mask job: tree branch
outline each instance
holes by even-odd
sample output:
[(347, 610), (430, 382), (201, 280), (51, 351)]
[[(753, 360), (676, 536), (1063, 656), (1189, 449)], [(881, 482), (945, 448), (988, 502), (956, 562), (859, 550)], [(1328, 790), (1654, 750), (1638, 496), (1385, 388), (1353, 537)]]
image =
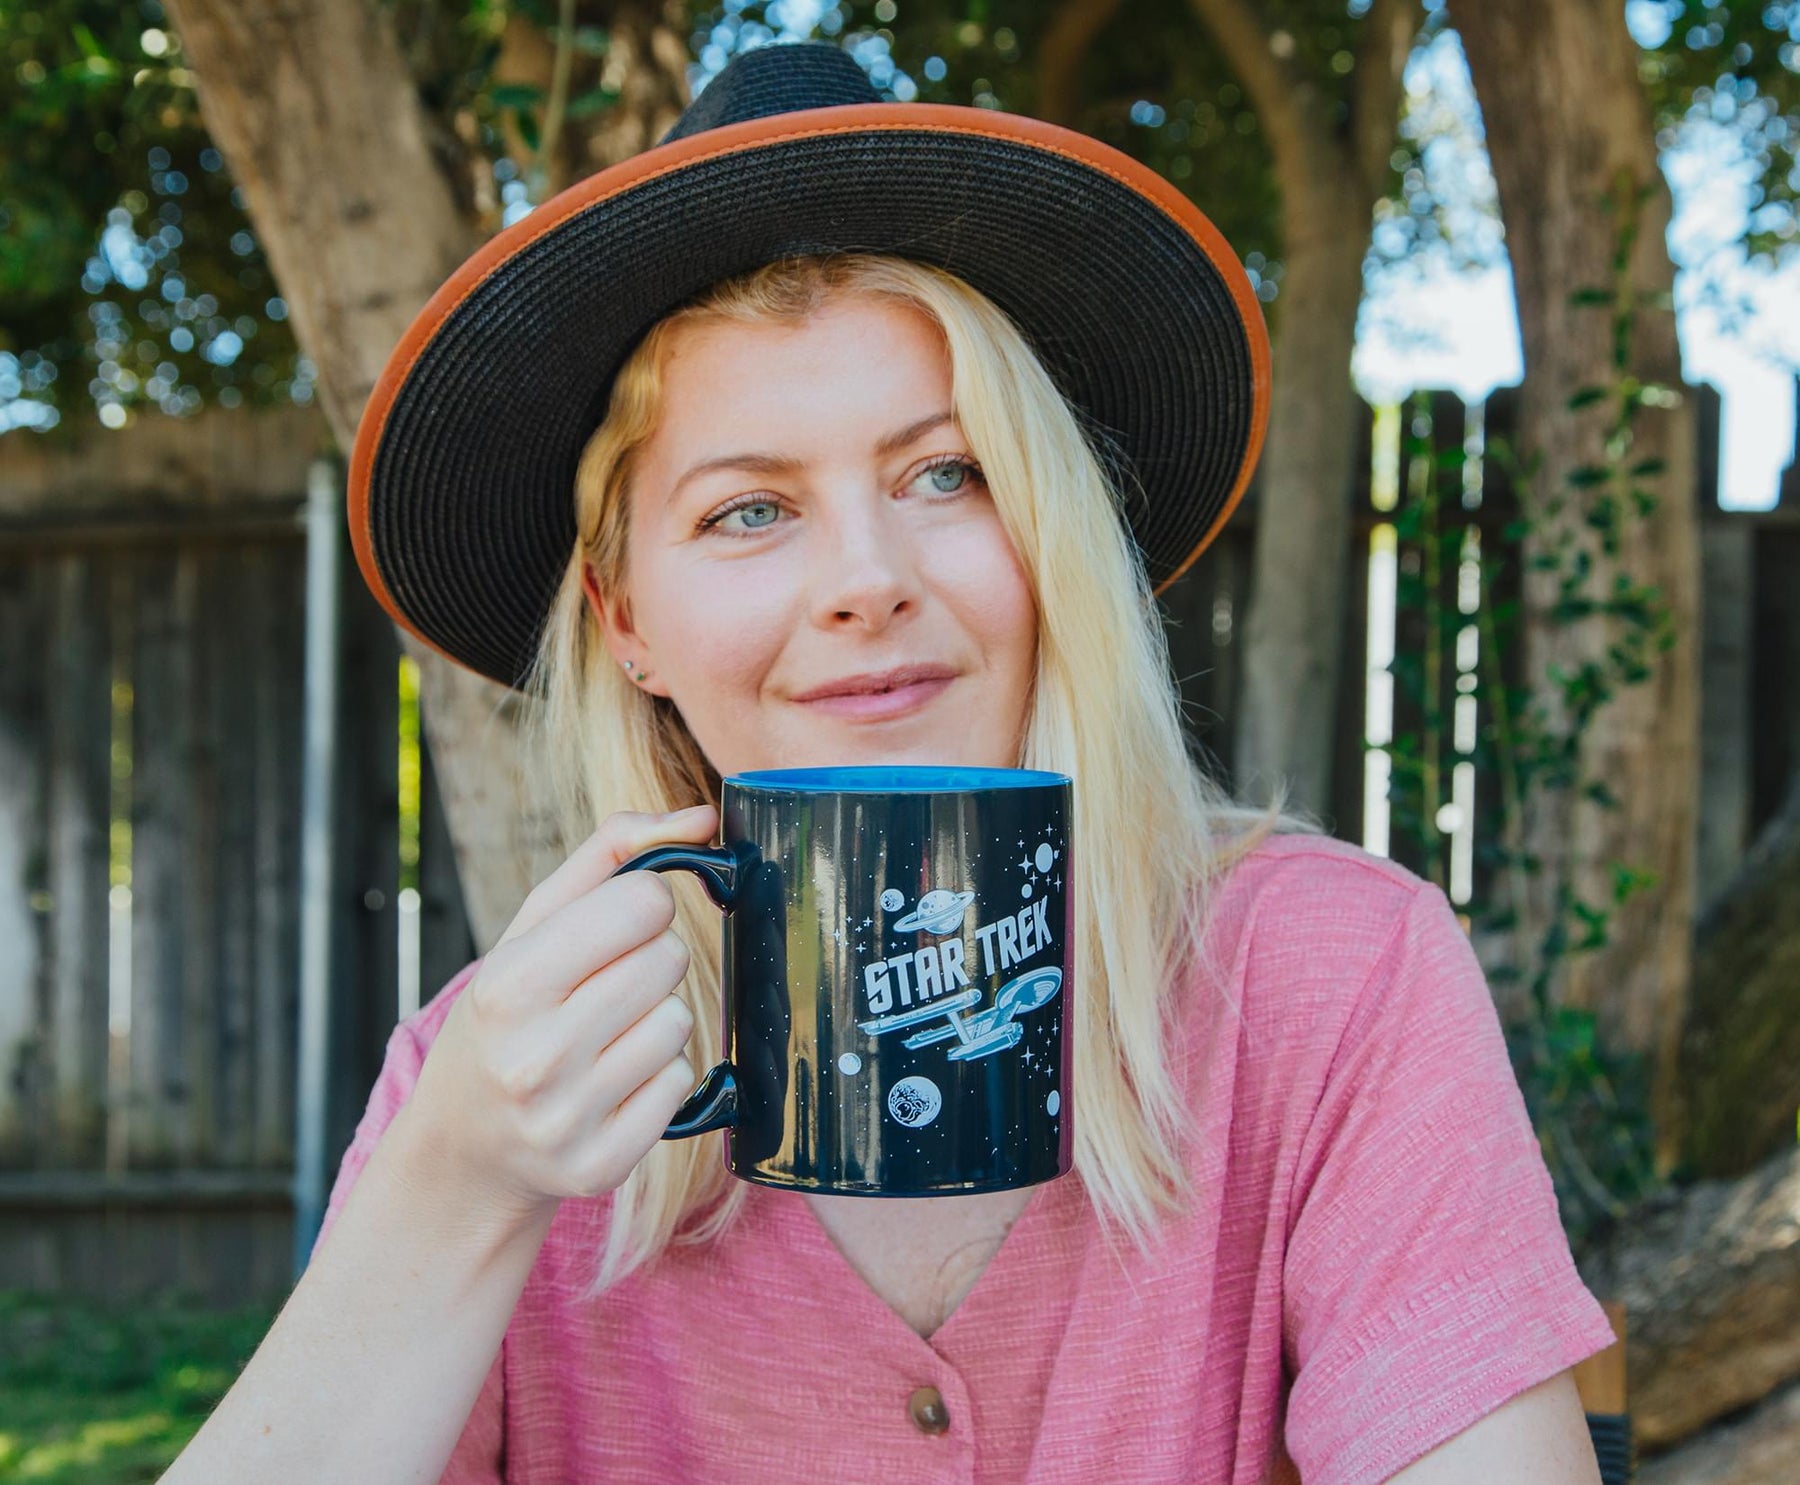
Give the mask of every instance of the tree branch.
[(1244, 88), (1271, 143), (1279, 176), (1285, 188), (1289, 182), (1313, 174), (1338, 147), (1322, 120), (1317, 87), (1275, 50), (1274, 35), (1247, 0), (1188, 0), (1192, 10), (1211, 35)]
[(1037, 114), (1043, 121), (1069, 126), (1076, 108), (1078, 71), (1094, 40), (1118, 10), (1121, 0), (1065, 0), (1049, 23), (1039, 44), (1037, 64)]
[(1352, 149), (1367, 193), (1372, 199), (1380, 196), (1389, 168), (1389, 160), (1397, 139), (1404, 70), (1420, 21), (1419, 0), (1373, 0), (1357, 52), (1351, 113)]

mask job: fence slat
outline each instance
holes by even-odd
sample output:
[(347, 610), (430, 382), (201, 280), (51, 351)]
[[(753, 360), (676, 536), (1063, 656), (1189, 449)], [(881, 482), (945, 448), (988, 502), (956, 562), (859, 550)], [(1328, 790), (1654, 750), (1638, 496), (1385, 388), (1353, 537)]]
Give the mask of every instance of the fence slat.
[(47, 1159), (49, 1126), (45, 988), (48, 965), (48, 865), (47, 772), (44, 728), (49, 585), (44, 569), (26, 564), (0, 563), (0, 630), (8, 663), (0, 664), (0, 1153), (10, 1165), (33, 1167)]
[(420, 857), (419, 864), (420, 1002), (427, 1003), (476, 953), (465, 909), (458, 868), (429, 744), (420, 732)]
[[(333, 1048), (327, 1141), (332, 1170), (350, 1138), (380, 1066), (387, 1036), (396, 1022), (398, 971), (398, 643), (393, 624), (359, 578), (346, 571), (341, 577), (341, 628), (333, 880), (339, 916), (334, 925)], [(345, 543), (344, 561), (352, 560)]]
[(111, 799), (112, 658), (110, 565), (103, 554), (75, 552), (48, 559), (44, 569), (52, 587), (51, 636), (45, 651), (52, 679), (47, 688), (46, 768), (48, 773), (50, 946), (49, 995), (50, 1059), (53, 1085), (49, 1160), (60, 1168), (89, 1168), (103, 1163), (108, 1060), (109, 908), (109, 839)]
[(257, 794), (254, 752), (256, 736), (265, 722), (255, 713), (252, 677), (274, 658), (257, 652), (262, 635), (258, 612), (268, 603), (255, 548), (224, 552), (211, 570), (203, 598), (217, 798), (217, 832), (214, 840), (196, 845), (216, 862), (215, 918), (213, 928), (216, 1002), (211, 1024), (197, 1028), (206, 1038), (213, 1102), (209, 1164), (230, 1166), (248, 1164), (253, 1152), (252, 1011), (256, 898), (253, 890), (256, 836), (264, 827)]
[(254, 1069), (253, 1135), (248, 1162), (261, 1167), (293, 1165), (295, 1142), (295, 1028), (298, 1024), (299, 858), (304, 686), (305, 566), (299, 547), (262, 547), (253, 554), (255, 585), (263, 600), (255, 610), (256, 653), (262, 658), (245, 677), (259, 723), (252, 746), (257, 820), (254, 843), (255, 963), (250, 986), (253, 1054), (243, 1059), (247, 1071)]
[(137, 592), (133, 646), (132, 804), (132, 941), (129, 1120), (125, 1137), (127, 1166), (140, 1170), (178, 1167), (194, 1147), (186, 1052), (182, 1037), (183, 985), (204, 947), (190, 939), (184, 904), (191, 890), (184, 873), (200, 807), (194, 719), (195, 705), (197, 557), (191, 550), (170, 557), (147, 551), (134, 561)]

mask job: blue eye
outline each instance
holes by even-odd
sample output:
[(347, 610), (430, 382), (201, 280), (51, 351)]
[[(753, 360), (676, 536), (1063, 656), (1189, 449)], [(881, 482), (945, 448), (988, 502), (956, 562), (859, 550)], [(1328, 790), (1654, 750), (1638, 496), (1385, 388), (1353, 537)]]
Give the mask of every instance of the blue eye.
[(780, 510), (779, 502), (760, 499), (749, 499), (730, 505), (706, 518), (700, 524), (699, 530), (724, 529), (729, 532), (732, 528), (722, 527), (727, 518), (739, 512), (765, 511), (769, 513), (767, 519), (760, 520), (746, 519), (740, 531), (767, 529), (773, 523)]
[[(767, 529), (776, 523), (782, 512), (782, 502), (773, 499), (747, 498), (731, 504), (700, 521), (696, 531), (721, 530), (729, 534), (743, 534)], [(914, 476), (911, 484), (930, 477), (936, 495), (961, 495), (973, 485), (985, 483), (980, 465), (967, 455), (952, 455), (929, 465)], [(745, 519), (738, 528), (725, 527), (723, 523), (737, 512), (745, 512)], [(754, 517), (753, 512), (765, 512), (764, 518)]]
[[(967, 456), (952, 456), (929, 466), (921, 472), (919, 478), (930, 478), (937, 492), (947, 494), (959, 492), (972, 481), (982, 479), (980, 466)], [(950, 476), (950, 482), (944, 482), (939, 476)]]

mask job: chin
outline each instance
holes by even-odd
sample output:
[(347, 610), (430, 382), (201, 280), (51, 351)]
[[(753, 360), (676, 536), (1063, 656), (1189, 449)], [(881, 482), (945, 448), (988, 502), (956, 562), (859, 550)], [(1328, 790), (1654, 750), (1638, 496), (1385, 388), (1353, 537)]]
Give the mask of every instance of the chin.
[(782, 769), (888, 766), (970, 766), (967, 759), (943, 755), (942, 749), (897, 747), (861, 740), (840, 743), (820, 742), (799, 746), (723, 771), (723, 777), (735, 772)]

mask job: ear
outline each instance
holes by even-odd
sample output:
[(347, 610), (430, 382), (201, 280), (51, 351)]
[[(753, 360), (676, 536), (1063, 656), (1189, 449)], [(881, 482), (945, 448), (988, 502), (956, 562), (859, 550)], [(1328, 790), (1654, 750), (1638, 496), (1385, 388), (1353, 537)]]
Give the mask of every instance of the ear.
[(632, 662), (628, 677), (647, 672), (645, 680), (631, 682), (639, 689), (658, 695), (668, 694), (656, 670), (649, 646), (632, 626), (629, 602), (624, 596), (606, 593), (601, 590), (592, 563), (583, 562), (582, 583), (589, 607), (595, 616), (605, 644), (615, 664), (625, 671), (627, 662)]

